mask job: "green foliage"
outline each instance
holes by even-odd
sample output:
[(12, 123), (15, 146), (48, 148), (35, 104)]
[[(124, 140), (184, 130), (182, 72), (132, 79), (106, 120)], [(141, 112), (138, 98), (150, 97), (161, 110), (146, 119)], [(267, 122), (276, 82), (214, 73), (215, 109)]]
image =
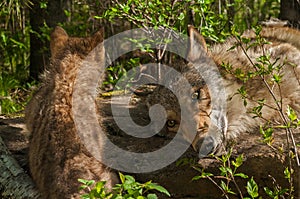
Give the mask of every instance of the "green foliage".
[[(61, 25), (72, 35), (83, 36), (89, 35), (101, 24), (107, 26), (106, 32), (113, 32), (114, 25), (122, 18), (125, 21), (129, 21), (137, 27), (167, 27), (186, 34), (187, 24), (192, 24), (196, 27), (201, 30), (202, 34), (210, 41), (223, 41), (230, 33), (232, 27), (241, 31), (255, 24), (259, 21), (272, 17), (277, 17), (279, 12), (279, 0), (248, 1), (238, 0), (231, 1), (225, 0), (220, 1), (214, 0), (201, 0), (193, 1), (189, 0), (177, 1), (162, 1), (158, 0), (142, 1), (137, 0), (123, 1), (114, 0), (108, 2), (97, 1), (93, 2), (86, 0), (74, 0), (68, 10), (63, 10), (68, 20)], [(13, 0), (0, 2), (0, 23), (2, 28), (0, 32), (0, 74), (10, 75), (23, 85), (28, 78), (29, 54), (29, 33), (35, 34), (40, 40), (45, 42), (49, 41), (49, 34), (51, 29), (45, 22), (40, 28), (40, 33), (34, 32), (31, 28), (28, 15), (33, 4), (30, 0)], [(125, 62), (116, 64), (112, 67), (117, 69), (109, 68), (107, 83), (114, 84), (127, 67)], [(37, 2), (41, 9), (47, 10), (49, 4), (48, 0), (42, 0)], [(105, 19), (111, 20), (112, 24), (105, 25)], [(48, 47), (46, 44), (41, 51), (46, 51)], [(273, 79), (277, 81), (280, 77), (275, 75)]]
[[(236, 181), (236, 178), (248, 179), (248, 176), (245, 174), (237, 171), (240, 166), (242, 166), (244, 159), (243, 155), (239, 155), (238, 157), (233, 160), (231, 160), (232, 149), (227, 154), (220, 157), (213, 156), (220, 164), (219, 168), (220, 174), (217, 176), (211, 173), (208, 173), (203, 170), (205, 169), (199, 169), (197, 165), (192, 166), (202, 174), (199, 176), (195, 176), (192, 180), (197, 180), (202, 178), (210, 180), (213, 184), (214, 184), (222, 191), (223, 195), (227, 198), (231, 195), (237, 195), (237, 194), (242, 198), (247, 198), (243, 196), (241, 188), (239, 186)], [(256, 195), (258, 195), (258, 188), (256, 184), (253, 179), (252, 177), (247, 183), (247, 184), (246, 188), (248, 193), (251, 198), (256, 198)], [(237, 191), (237, 192), (232, 189), (234, 186)], [(221, 181), (217, 181), (217, 179), (222, 179)]]
[[(106, 19), (116, 24), (119, 20), (130, 21), (134, 26), (148, 30), (149, 27), (171, 29), (181, 33), (187, 34), (187, 27), (190, 23), (200, 30), (201, 34), (206, 38), (208, 42), (217, 42), (224, 41), (231, 33), (232, 29), (236, 30), (240, 32), (257, 24), (259, 20), (264, 20), (270, 17), (278, 17), (280, 0), (268, 0), (251, 2), (239, 0), (230, 1), (202, 0), (191, 1), (191, 0), (174, 1), (146, 0), (148, 1), (134, 0), (124, 1), (114, 0), (112, 2), (112, 6), (99, 16), (95, 16), (96, 19)], [(160, 64), (165, 53), (164, 51), (154, 51), (155, 56), (151, 56), (157, 58), (156, 62)], [(148, 52), (147, 46), (141, 44), (140, 49), (144, 50)], [(263, 9), (266, 13), (262, 13), (259, 11)]]
[(27, 78), (27, 68), (26, 68), (29, 64), (29, 28), (26, 23), (23, 19), (25, 17), (25, 13), (24, 9), (32, 4), (27, 0), (26, 1), (14, 0), (12, 1), (3, 1), (0, 5), (0, 21), (2, 28), (0, 32), (0, 58), (1, 56), (0, 65), (0, 76), (4, 73), (9, 74), (13, 74), (21, 81)]
[(20, 111), (24, 108), (29, 97), (30, 89), (32, 85), (28, 83), (29, 84), (21, 85), (21, 83), (15, 77), (10, 75), (9, 75), (4, 74), (0, 75), (0, 114), (6, 114), (4, 115), (16, 113)]
[[(298, 160), (297, 152), (295, 153), (288, 147), (284, 153), (283, 152), (283, 147), (277, 147), (272, 146), (275, 136), (275, 128), (286, 130), (287, 142), (287, 146), (292, 145), (296, 152), (297, 150), (297, 146), (294, 139), (294, 129), (298, 129), (300, 124), (297, 113), (289, 106), (286, 108), (282, 106), (281, 81), (284, 74), (283, 67), (287, 62), (275, 58), (275, 61), (271, 61), (271, 56), (264, 51), (263, 55), (259, 57), (254, 61), (249, 57), (248, 52), (251, 48), (261, 48), (269, 42), (260, 36), (261, 27), (257, 27), (253, 29), (257, 37), (253, 40), (244, 38), (239, 34), (235, 32), (235, 37), (237, 41), (236, 45), (232, 46), (229, 50), (239, 48), (247, 58), (250, 64), (250, 69), (245, 70), (242, 68), (233, 69), (231, 65), (227, 63), (221, 63), (226, 72), (232, 75), (244, 84), (236, 91), (244, 101), (244, 106), (248, 105), (247, 101), (251, 101), (257, 103), (257, 106), (253, 107), (250, 113), (252, 113), (254, 118), (259, 118), (266, 121), (265, 125), (260, 127), (260, 132), (264, 142), (279, 154), (287, 154), (289, 155), (287, 159), (288, 165), (283, 172), (285, 177), (289, 183), (289, 188), (283, 188), (277, 183), (275, 179), (270, 176), (273, 180), (273, 187), (264, 187), (263, 189), (267, 196), (274, 199), (283, 198), (294, 198), (293, 191), (294, 193), (293, 177), (294, 171), (292, 161), (294, 159)], [(248, 179), (248, 176), (242, 173), (236, 173), (238, 168), (242, 165), (243, 157), (240, 156), (230, 163), (231, 150), (229, 153), (220, 157), (215, 157), (221, 164), (219, 167), (220, 173), (217, 177), (213, 173), (208, 173), (203, 170), (196, 168), (202, 174), (193, 178), (194, 181), (203, 178), (208, 179), (222, 191), (224, 196), (228, 199), (230, 195), (239, 195), (239, 198), (249, 199), (262, 198), (259, 191), (259, 186), (252, 177), (248, 180), (245, 187), (248, 195), (244, 197), (241, 186), (236, 183), (236, 177), (240, 177)], [(260, 79), (267, 90), (274, 100), (268, 102), (264, 99), (253, 100), (248, 96), (246, 83), (253, 78)], [(273, 123), (264, 118), (262, 111), (262, 109), (266, 107), (276, 111), (281, 116), (282, 120)], [(274, 90), (278, 88), (279, 94), (275, 95)], [(234, 187), (237, 191), (233, 191), (232, 187)], [(218, 179), (223, 179), (219, 181)]]
[(258, 22), (262, 21), (271, 17), (278, 17), (280, 9), (280, 0), (257, 0), (249, 1), (246, 3), (242, 0), (235, 0), (234, 6), (234, 10), (236, 10), (236, 11), (233, 18), (234, 18), (234, 24), (238, 24), (238, 25), (241, 30), (250, 29), (253, 25), (257, 25), (259, 23)]
[(20, 111), (24, 106), (25, 96), (26, 90), (23, 84), (28, 79), (29, 53), (29, 32), (30, 28), (24, 20), (25, 14), (25, 8), (32, 6), (31, 2), (27, 0), (24, 1), (16, 0), (4, 1), (0, 3), (0, 22), (1, 26), (0, 37), (0, 108), (0, 114), (9, 114)]
[(107, 72), (107, 76), (104, 81), (103, 83), (104, 87), (106, 85), (115, 85), (122, 77), (125, 78), (125, 77), (130, 78), (128, 77), (127, 76), (127, 71), (132, 68), (134, 69), (134, 68), (140, 64), (140, 58), (136, 57), (138, 58), (131, 58), (127, 61), (125, 62), (121, 62), (111, 65), (106, 68)]
[[(291, 192), (293, 192), (293, 190), (290, 190), (286, 188), (283, 188), (276, 183), (276, 179), (272, 178), (273, 180), (273, 184), (274, 184), (273, 188), (265, 187), (264, 188), (265, 193), (271, 198), (274, 199), (284, 198), (288, 197), (289, 198), (293, 198), (293, 195), (292, 197)], [(291, 177), (290, 172), (288, 168), (287, 167), (284, 171), (284, 173), (285, 177), (289, 180), (290, 183)]]
[[(267, 144), (274, 150), (278, 152), (278, 154), (288, 154), (288, 167), (284, 170), (284, 174), (289, 183), (289, 188), (282, 188), (277, 184), (275, 179), (273, 179), (275, 186), (271, 189), (267, 187), (264, 188), (265, 193), (272, 198), (279, 198), (287, 196), (293, 198), (294, 185), (292, 180), (293, 172), (292, 159), (296, 159), (298, 165), (299, 165), (298, 154), (288, 150), (290, 150), (288, 146), (286, 153), (283, 153), (283, 147), (275, 147), (272, 145), (275, 137), (275, 128), (280, 129), (284, 129), (286, 132), (287, 146), (292, 145), (296, 152), (297, 150), (297, 146), (294, 139), (294, 129), (298, 129), (300, 123), (296, 112), (289, 106), (287, 108), (283, 107), (281, 88), (281, 84), (284, 73), (283, 68), (287, 62), (278, 58), (271, 62), (271, 56), (264, 51), (263, 54), (254, 61), (248, 56), (248, 50), (252, 48), (261, 48), (265, 45), (270, 43), (260, 36), (261, 27), (254, 27), (254, 31), (256, 36), (254, 40), (247, 39), (238, 34), (235, 34), (237, 42), (230, 50), (237, 48), (241, 50), (247, 58), (250, 64), (250, 68), (245, 71), (238, 69), (233, 70), (233, 67), (228, 64), (223, 64), (223, 68), (229, 73), (233, 75), (245, 84), (253, 78), (260, 79), (272, 98), (274, 100), (267, 101), (263, 99), (256, 100), (257, 106), (253, 107), (251, 112), (254, 116), (253, 117), (262, 119), (266, 121), (265, 125), (260, 127), (260, 132), (263, 139), (262, 141)], [(282, 120), (274, 122), (266, 120), (261, 110), (266, 107), (276, 111)], [(255, 198), (259, 197), (258, 190), (258, 186), (252, 178), (247, 184), (247, 192), (251, 198)], [(248, 96), (246, 88), (244, 84), (237, 92), (244, 101), (244, 105), (247, 106), (247, 100), (253, 100)], [(278, 90), (279, 94), (274, 93), (275, 88)]]
[(260, 127), (260, 133), (262, 134), (263, 138), (263, 142), (269, 145), (272, 145), (274, 139), (273, 135), (274, 129), (270, 127), (266, 126), (268, 127), (264, 128), (261, 126)]
[(259, 195), (258, 190), (258, 186), (256, 182), (254, 181), (253, 176), (247, 183), (246, 189), (247, 187), (247, 192), (250, 196), (252, 199), (257, 198)]
[[(257, 198), (262, 199), (262, 197), (259, 191), (259, 185), (255, 181), (253, 177), (249, 178), (246, 174), (238, 172), (238, 168), (242, 166), (244, 159), (243, 155), (240, 155), (236, 158), (232, 160), (231, 149), (227, 154), (220, 157), (213, 156), (220, 164), (219, 169), (220, 173), (217, 175), (205, 171), (205, 169), (201, 168), (191, 160), (184, 160), (184, 164), (191, 164), (193, 168), (200, 172), (201, 175), (194, 176), (192, 180), (207, 179), (213, 183), (216, 187), (222, 191), (224, 197), (228, 199), (232, 196), (236, 196), (238, 194), (239, 198), (248, 199), (253, 199)], [(272, 178), (274, 186), (272, 187), (263, 187), (264, 192), (269, 196), (268, 198), (276, 199), (283, 198), (294, 198), (291, 194), (293, 190), (287, 188), (283, 188), (278, 184), (274, 178)], [(292, 171), (287, 166), (284, 171), (284, 175), (287, 180), (291, 182), (292, 175), (294, 171)], [(237, 178), (248, 179), (245, 186), (243, 191), (243, 185), (236, 182)]]
[(64, 10), (64, 12), (67, 18), (68, 18), (66, 22), (58, 25), (61, 25), (70, 35), (83, 36), (81, 37), (89, 36), (94, 30), (95, 32), (94, 27), (93, 20), (91, 20), (91, 12), (96, 11), (97, 7), (94, 7), (96, 3), (93, 3), (86, 0), (76, 0), (72, 1), (72, 6), (71, 10)]
[(105, 12), (101, 18), (106, 18), (112, 21), (118, 18), (124, 18), (132, 22), (139, 27), (145, 27), (143, 28), (152, 27), (158, 28), (156, 27), (162, 26), (170, 28), (174, 27), (174, 26), (182, 24), (186, 14), (186, 6), (189, 1), (186, 0), (178, 2), (174, 1), (173, 2), (169, 0), (165, 1), (155, 1), (157, 0), (150, 1), (146, 1), (130, 0), (121, 3), (117, 1), (113, 1), (114, 6)]
[(10, 74), (15, 77), (19, 81), (25, 81), (28, 76), (29, 56), (29, 35), (27, 27), (23, 32), (18, 32), (14, 33), (9, 30), (4, 30), (0, 32), (0, 54), (1, 58), (0, 63), (0, 75), (4, 74), (6, 75)]
[[(188, 24), (192, 24), (199, 29), (204, 36), (212, 41), (223, 41), (226, 37), (230, 35), (232, 24), (237, 30), (242, 31), (254, 25), (257, 25), (258, 21), (264, 20), (273, 17), (277, 17), (279, 13), (280, 0), (270, 0), (246, 2), (241, 0), (228, 1), (206, 0), (201, 0), (193, 1), (189, 0), (177, 1), (165, 1), (155, 0), (145, 1), (135, 0), (125, 1), (112, 0), (113, 6), (108, 9), (103, 15), (96, 18), (105, 18), (114, 21), (122, 18), (130, 21), (138, 27), (142, 27), (147, 29), (147, 27), (153, 27), (157, 28), (161, 26), (181, 32), (186, 33), (187, 27)], [(261, 12), (262, 10), (266, 12)]]
[(157, 195), (154, 193), (148, 193), (150, 192), (157, 191), (162, 193), (170, 197), (169, 193), (166, 189), (159, 185), (150, 181), (143, 183), (136, 182), (132, 176), (128, 175), (123, 175), (122, 173), (118, 173), (122, 184), (118, 184), (113, 187), (113, 191), (108, 191), (105, 187), (106, 182), (102, 181), (96, 183), (92, 180), (87, 180), (79, 179), (78, 181), (84, 184), (80, 188), (80, 190), (88, 190), (89, 193), (80, 196), (84, 199), (97, 199), (95, 198), (104, 199), (157, 199)]

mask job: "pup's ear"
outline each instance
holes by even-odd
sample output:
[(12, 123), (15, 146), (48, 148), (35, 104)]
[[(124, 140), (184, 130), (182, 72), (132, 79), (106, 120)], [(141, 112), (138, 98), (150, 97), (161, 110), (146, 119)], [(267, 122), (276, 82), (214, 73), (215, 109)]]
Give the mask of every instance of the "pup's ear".
[(191, 25), (188, 26), (189, 40), (189, 44), (188, 48), (187, 59), (192, 62), (198, 59), (202, 56), (203, 56), (203, 53), (207, 54), (207, 46), (205, 41), (202, 35)]
[(67, 41), (69, 37), (65, 30), (61, 27), (57, 26), (51, 34), (50, 38), (51, 38), (50, 44), (51, 56), (54, 57), (60, 49), (64, 46), (66, 41)]
[(104, 38), (104, 29), (103, 27), (95, 33), (93, 34), (92, 38), (91, 42), (92, 40), (92, 47), (94, 48), (99, 44), (102, 42), (103, 42)]

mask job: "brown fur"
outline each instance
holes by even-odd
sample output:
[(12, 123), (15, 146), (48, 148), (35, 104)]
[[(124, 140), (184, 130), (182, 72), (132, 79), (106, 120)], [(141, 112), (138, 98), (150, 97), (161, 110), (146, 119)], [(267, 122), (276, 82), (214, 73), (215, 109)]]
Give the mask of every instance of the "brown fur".
[[(280, 121), (280, 117), (277, 111), (269, 107), (277, 108), (272, 97), (260, 77), (255, 77), (245, 83), (237, 78), (231, 72), (227, 71), (222, 67), (222, 63), (229, 64), (232, 66), (232, 71), (238, 68), (245, 72), (254, 71), (249, 60), (240, 47), (230, 50), (228, 50), (238, 42), (235, 38), (229, 38), (225, 43), (213, 45), (207, 53), (205, 44), (202, 37), (193, 27), (189, 27), (189, 51), (187, 57), (190, 62), (185, 68), (182, 75), (187, 78), (192, 85), (198, 85), (187, 91), (180, 87), (180, 81), (173, 83), (177, 90), (181, 90), (182, 95), (179, 100), (188, 101), (196, 90), (200, 91), (200, 97), (197, 104), (192, 104), (190, 114), (192, 114), (198, 131), (198, 136), (193, 140), (189, 139), (193, 144), (194, 148), (202, 147), (200, 141), (208, 132), (208, 128), (211, 123), (211, 114), (212, 108), (210, 90), (206, 84), (198, 84), (204, 80), (192, 67), (202, 65), (211, 66), (216, 64), (222, 76), (217, 84), (223, 84), (226, 91), (226, 103), (227, 109), (215, 118), (221, 128), (217, 129), (211, 134), (208, 142), (204, 143), (206, 152), (216, 152), (217, 149), (223, 148), (227, 140), (235, 139), (240, 133), (247, 132), (253, 132), (266, 122), (263, 119), (255, 118), (250, 113), (253, 107), (258, 106), (256, 101), (260, 99), (265, 99), (267, 105), (262, 110), (262, 114), (265, 119), (272, 121)], [(266, 40), (271, 42), (271, 44), (266, 44), (262, 47), (254, 47), (249, 49), (247, 53), (253, 63), (257, 63), (256, 58), (261, 57), (264, 51), (271, 56), (271, 62), (274, 62), (279, 57), (278, 64), (285, 63), (283, 68), (280, 72), (283, 76), (281, 84), (281, 95), (277, 86), (273, 85), (272, 89), (278, 100), (282, 94), (283, 102), (283, 108), (285, 112), (288, 105), (300, 113), (300, 86), (299, 82), (300, 72), (300, 32), (291, 28), (283, 27), (267, 27), (262, 29), (261, 34)], [(167, 132), (178, 132), (179, 125), (187, 136), (191, 128), (191, 122), (185, 123), (181, 122), (179, 105), (174, 103), (174, 98), (167, 89), (160, 86), (148, 97), (148, 107), (156, 103), (160, 103), (166, 107), (167, 114), (167, 120), (175, 122), (174, 127), (167, 127)], [(246, 107), (243, 104), (243, 100), (237, 91), (243, 84), (248, 92), (248, 103)], [(255, 36), (253, 31), (247, 31), (243, 36), (254, 40)], [(266, 76), (267, 81), (270, 83), (271, 76)]]
[[(65, 31), (58, 26), (51, 35), (51, 64), (48, 70), (43, 76), (43, 80), (39, 89), (29, 103), (26, 109), (26, 119), (27, 127), (31, 134), (29, 152), (29, 164), (31, 174), (37, 186), (42, 193), (44, 198), (79, 198), (78, 191), (80, 184), (77, 180), (80, 178), (84, 179), (107, 180), (107, 186), (110, 187), (117, 182), (117, 177), (111, 170), (97, 160), (89, 153), (81, 142), (76, 130), (73, 119), (72, 106), (72, 98), (74, 82), (81, 62), (93, 48), (103, 41), (103, 35), (102, 31), (95, 33), (92, 37), (82, 38), (69, 37)], [(100, 64), (104, 65), (104, 50), (102, 50), (102, 59)]]
[[(258, 105), (256, 101), (260, 99), (265, 99), (267, 105), (276, 108), (273, 98), (262, 81), (260, 77), (256, 77), (244, 83), (243, 83), (232, 74), (225, 72), (221, 65), (223, 63), (228, 63), (233, 66), (233, 70), (239, 68), (245, 72), (254, 71), (249, 60), (240, 47), (230, 51), (227, 50), (235, 44), (236, 40), (232, 38), (223, 44), (214, 46), (211, 51), (212, 57), (223, 75), (225, 88), (228, 96), (227, 113), (226, 117), (228, 121), (228, 124), (226, 136), (228, 138), (234, 138), (242, 132), (251, 132), (264, 122), (259, 119), (253, 119), (251, 114), (248, 113), (251, 112), (252, 108)], [(298, 78), (300, 73), (300, 33), (296, 30), (288, 28), (280, 28), (263, 28), (260, 35), (272, 43), (263, 45), (263, 48), (259, 47), (250, 48), (247, 52), (247, 54), (254, 63), (258, 63), (255, 59), (263, 55), (263, 53), (270, 54), (270, 59), (271, 63), (274, 63), (276, 59), (279, 59), (277, 64), (284, 64), (283, 68), (279, 71), (283, 76), (281, 84), (281, 92), (276, 85), (273, 85), (272, 89), (277, 99), (280, 99), (280, 95), (282, 95), (283, 101), (283, 109), (285, 110), (288, 105), (295, 109), (296, 111), (300, 111), (300, 101), (297, 99), (300, 94), (300, 86), (298, 82)], [(280, 121), (280, 119), (277, 111), (264, 105), (263, 112), (263, 117), (268, 120)], [(234, 95), (243, 84), (247, 91), (248, 98), (246, 107), (244, 106), (240, 95)], [(247, 31), (243, 37), (254, 38), (254, 33), (251, 31)], [(265, 78), (268, 82), (270, 84), (272, 76), (265, 76)]]

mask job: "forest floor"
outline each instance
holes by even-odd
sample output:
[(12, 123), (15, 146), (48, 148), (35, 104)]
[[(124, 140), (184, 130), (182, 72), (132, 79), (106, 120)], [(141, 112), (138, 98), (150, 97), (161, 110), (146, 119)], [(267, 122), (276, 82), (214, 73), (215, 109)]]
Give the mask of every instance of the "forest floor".
[[(279, 185), (283, 188), (289, 188), (289, 184), (283, 173), (287, 163), (285, 155), (276, 153), (272, 148), (263, 143), (258, 131), (250, 134), (245, 133), (238, 137), (237, 144), (233, 148), (232, 158), (236, 157), (242, 153), (244, 157), (243, 165), (238, 170), (239, 173), (243, 173), (253, 178), (259, 186), (259, 191), (265, 199), (263, 188), (266, 187), (273, 189), (275, 185)], [(151, 180), (165, 187), (171, 193), (172, 198), (185, 199), (191, 198), (212, 199), (222, 198), (222, 192), (211, 182), (207, 179), (202, 179), (195, 181), (191, 181), (194, 176), (201, 174), (189, 165), (178, 166), (175, 162), (162, 169), (148, 173), (140, 174), (130, 174), (135, 177), (137, 181), (143, 182)], [(153, 151), (167, 144), (170, 140), (164, 137), (155, 136), (145, 139), (138, 139), (127, 135), (119, 129), (112, 116), (110, 98), (100, 98), (97, 102), (101, 119), (101, 125), (108, 134), (111, 141), (118, 144), (121, 148), (137, 152)], [(27, 154), (28, 150), (28, 135), (25, 126), (23, 117), (11, 118), (0, 117), (0, 135), (8, 148), (19, 163), (22, 168), (29, 173), (28, 168)], [(130, 113), (132, 120), (141, 125), (145, 125), (149, 123), (149, 116), (144, 101), (143, 96), (135, 96), (133, 105), (121, 104), (116, 105), (122, 110), (130, 109)], [(216, 160), (209, 157), (198, 162), (205, 168), (205, 172), (210, 172), (217, 176), (220, 174), (220, 163)], [(295, 171), (293, 180), (295, 190), (294, 194), (296, 198), (300, 199), (300, 175), (299, 168), (294, 164)], [(278, 131), (274, 136), (274, 140), (273, 147), (277, 148), (286, 145), (286, 136), (284, 131)], [(196, 152), (190, 147), (179, 159), (187, 158), (198, 161)], [(242, 192), (246, 195), (246, 188), (247, 180), (237, 177), (236, 181)], [(297, 143), (300, 143), (300, 135), (298, 132), (295, 137)], [(220, 179), (216, 177), (216, 181), (220, 184)], [(239, 197), (229, 197), (233, 199)]]

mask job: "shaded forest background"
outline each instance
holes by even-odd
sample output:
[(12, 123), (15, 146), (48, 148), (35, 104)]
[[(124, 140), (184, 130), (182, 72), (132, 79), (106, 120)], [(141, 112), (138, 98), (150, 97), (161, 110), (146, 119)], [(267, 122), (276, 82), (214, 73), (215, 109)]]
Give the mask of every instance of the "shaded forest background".
[[(188, 23), (192, 24), (199, 29), (209, 42), (222, 42), (234, 31), (241, 32), (273, 17), (289, 21), (290, 26), (300, 28), (300, 0), (294, 0), (179, 0), (168, 0), (164, 1), (154, 0), (131, 0), (127, 1), (119, 0), (41, 0), (4, 0), (0, 5), (0, 115), (21, 113), (29, 98), (32, 90), (38, 83), (40, 75), (49, 63), (49, 35), (54, 26), (61, 25), (70, 35), (87, 36), (101, 27), (105, 28), (105, 38), (129, 29), (139, 27), (155, 27), (162, 26), (171, 28), (182, 33), (186, 33)], [(120, 62), (108, 68), (108, 74), (105, 83), (113, 85), (128, 69), (139, 64), (139, 59), (135, 58), (125, 63)]]

